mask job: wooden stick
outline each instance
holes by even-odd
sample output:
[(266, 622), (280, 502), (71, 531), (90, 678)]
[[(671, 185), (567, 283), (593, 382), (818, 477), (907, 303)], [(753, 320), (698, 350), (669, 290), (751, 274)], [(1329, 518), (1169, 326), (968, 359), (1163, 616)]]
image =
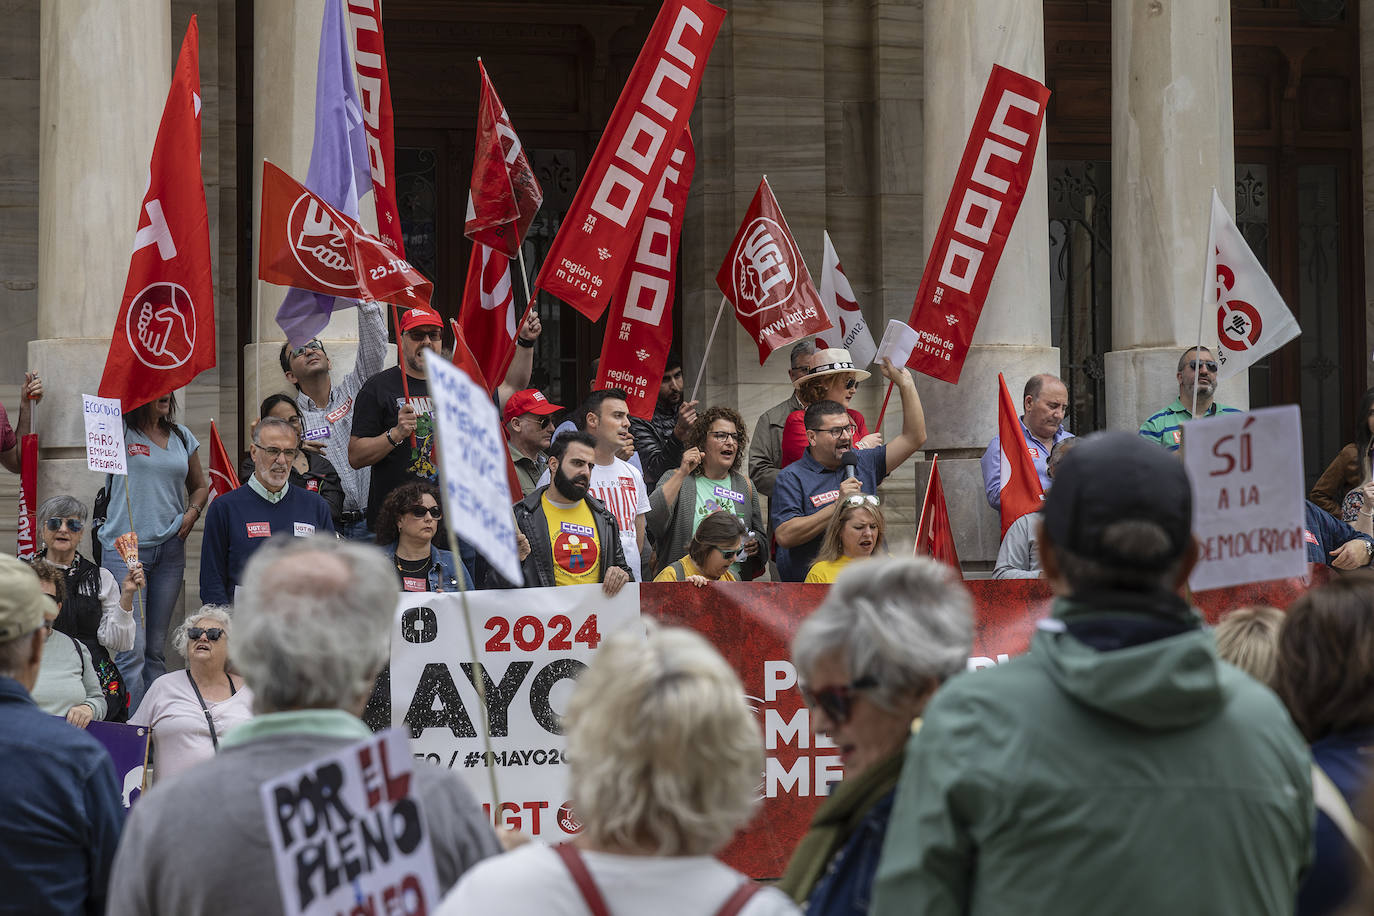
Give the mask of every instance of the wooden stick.
[(688, 401), (695, 401), (704, 375), (704, 368), (716, 335), (719, 324), (728, 300), (723, 295), (706, 345), (697, 377)]

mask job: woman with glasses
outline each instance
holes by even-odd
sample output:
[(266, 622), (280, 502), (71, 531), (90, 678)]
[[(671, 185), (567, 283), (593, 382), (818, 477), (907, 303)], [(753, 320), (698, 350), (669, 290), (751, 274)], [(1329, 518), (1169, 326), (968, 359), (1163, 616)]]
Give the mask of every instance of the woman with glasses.
[(859, 412), (848, 408), (857, 388), (858, 383), (870, 377), (870, 372), (855, 367), (848, 350), (840, 348), (818, 350), (812, 358), (812, 365), (808, 372), (793, 383), (804, 409), (794, 411), (789, 415), (784, 428), (781, 450), (781, 468), (800, 458), (808, 444), (804, 421), (805, 407), (824, 400), (829, 400), (844, 405), (851, 421), (850, 437), (858, 449), (874, 447), (882, 444), (881, 433), (869, 434), (864, 417)]
[(966, 667), (973, 638), (972, 603), (964, 588), (945, 566), (927, 558), (875, 561), (841, 575), (818, 610), (802, 623), (792, 643), (792, 658), (813, 734), (825, 735), (835, 744), (844, 767), (844, 777), (817, 810), (778, 887), (798, 902), (809, 916), (867, 913), (908, 737), (919, 728), (919, 715), (940, 684)]
[(650, 510), (646, 518), (646, 529), (655, 546), (653, 569), (656, 577), (689, 551), (699, 524), (713, 513), (723, 509), (740, 521), (745, 527), (743, 548), (731, 564), (732, 580), (751, 580), (761, 575), (767, 558), (761, 556), (757, 533), (766, 530), (758, 496), (748, 476), (739, 469), (747, 450), (747, 429), (739, 413), (727, 407), (714, 406), (699, 414), (689, 431), (681, 464), (672, 474), (664, 474), (650, 498)]
[(705, 586), (709, 581), (739, 581), (730, 568), (740, 553), (745, 529), (736, 516), (727, 510), (717, 510), (702, 520), (689, 544), (686, 555), (666, 565), (653, 581), (660, 582), (688, 582), (697, 587)]
[(836, 504), (835, 510), (823, 536), (819, 552), (805, 579), (806, 583), (833, 583), (841, 571), (853, 561), (871, 558), (877, 551), (885, 551), (885, 522), (878, 497), (868, 494), (854, 494)]
[(129, 651), (134, 646), (137, 625), (134, 611), (136, 596), (146, 583), (144, 571), (137, 567), (127, 571), (122, 583), (117, 583), (110, 571), (95, 564), (78, 551), (87, 516), (87, 507), (69, 494), (49, 498), (39, 506), (37, 514), (39, 532), (43, 545), (37, 556), (64, 573), (66, 598), (54, 625), (57, 630), (79, 640), (89, 651), (102, 684), (111, 689), (110, 697), (120, 696), (120, 703), (106, 702), (106, 715), (109, 720), (123, 722), (127, 717), (127, 695), (120, 690), (123, 679), (110, 654)]
[[(323, 456), (321, 442), (306, 440), (302, 415), (294, 400), (286, 394), (273, 394), (262, 402), (259, 417), (273, 417), (287, 421), (301, 437), (300, 449), (292, 461), (288, 484), (319, 494), (328, 505), (337, 531), (344, 525), (342, 518), (345, 497), (339, 474), (331, 462)], [(250, 456), (241, 463), (239, 474), (240, 483), (246, 483), (256, 467)]]
[(229, 659), (230, 613), (227, 607), (206, 605), (188, 615), (173, 635), (173, 648), (187, 660), (186, 669), (167, 673), (152, 684), (129, 724), (151, 727), (154, 782), (160, 782), (214, 756), (227, 732), (253, 717), (253, 694), (240, 675), (232, 672)]
[(36, 560), (31, 565), (39, 580), (40, 589), (52, 600), (52, 606), (44, 611), (45, 645), (37, 678), (31, 693), (34, 703), (45, 712), (64, 717), (71, 723), (85, 729), (90, 722), (102, 720), (106, 712), (106, 700), (89, 650), (80, 642), (68, 634), (59, 631), (54, 639), (55, 622), (61, 612), (66, 594), (65, 572), (41, 560)]
[[(394, 564), (402, 591), (438, 592), (459, 590), (458, 570), (452, 552), (435, 547), (432, 542), (441, 527), (443, 515), (437, 487), (425, 482), (412, 482), (398, 487), (387, 496), (377, 517), (376, 543), (382, 547)], [(470, 566), (464, 562), (465, 587), (473, 588), (473, 580)]]
[(107, 518), (100, 530), (101, 564), (120, 583), (129, 572), (115, 545), (116, 538), (130, 531), (138, 535), (138, 559), (147, 580), (133, 648), (119, 653), (115, 661), (127, 681), (131, 710), (136, 709), (147, 687), (165, 672), (164, 646), (171, 617), (184, 583), (186, 539), (206, 508), (208, 487), (198, 452), (199, 442), (187, 428), (175, 422), (176, 402), (170, 394), (128, 412), (124, 417), (128, 475), (107, 475), (106, 484), (109, 502)]

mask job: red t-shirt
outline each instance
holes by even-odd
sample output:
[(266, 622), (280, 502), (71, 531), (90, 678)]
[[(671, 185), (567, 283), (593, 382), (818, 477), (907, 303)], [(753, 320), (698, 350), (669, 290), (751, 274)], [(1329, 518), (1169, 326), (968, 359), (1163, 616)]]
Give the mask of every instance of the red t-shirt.
[[(784, 429), (781, 447), (781, 464), (779, 470), (801, 457), (808, 445), (804, 421), (804, 410), (794, 410), (787, 418)], [(869, 434), (863, 415), (849, 408), (847, 411), (856, 428), (856, 432), (853, 438), (856, 442)]]

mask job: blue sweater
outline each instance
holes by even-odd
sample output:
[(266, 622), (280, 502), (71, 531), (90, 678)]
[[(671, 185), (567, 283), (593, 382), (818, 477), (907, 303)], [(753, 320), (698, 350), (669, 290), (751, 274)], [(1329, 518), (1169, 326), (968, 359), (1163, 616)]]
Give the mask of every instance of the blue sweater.
[(230, 604), (244, 567), (252, 553), (273, 536), (305, 536), (335, 532), (328, 504), (319, 495), (288, 484), (285, 497), (275, 504), (269, 503), (249, 485), (239, 487), (213, 500), (206, 515), (200, 573), (200, 599), (203, 604)]

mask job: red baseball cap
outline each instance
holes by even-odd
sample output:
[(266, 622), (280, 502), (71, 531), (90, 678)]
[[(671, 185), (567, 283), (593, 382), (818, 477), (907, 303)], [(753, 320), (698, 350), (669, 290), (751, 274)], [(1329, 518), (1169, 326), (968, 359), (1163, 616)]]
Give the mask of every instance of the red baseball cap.
[(400, 329), (403, 333), (417, 327), (428, 326), (434, 326), (442, 328), (443, 324), (442, 320), (438, 314), (432, 310), (416, 307), (403, 312), (400, 319)]
[(538, 389), (527, 389), (517, 392), (508, 399), (503, 412), (503, 423), (508, 422), (512, 419), (525, 413), (533, 413), (537, 415), (548, 415), (563, 409), (560, 405), (552, 404)]

